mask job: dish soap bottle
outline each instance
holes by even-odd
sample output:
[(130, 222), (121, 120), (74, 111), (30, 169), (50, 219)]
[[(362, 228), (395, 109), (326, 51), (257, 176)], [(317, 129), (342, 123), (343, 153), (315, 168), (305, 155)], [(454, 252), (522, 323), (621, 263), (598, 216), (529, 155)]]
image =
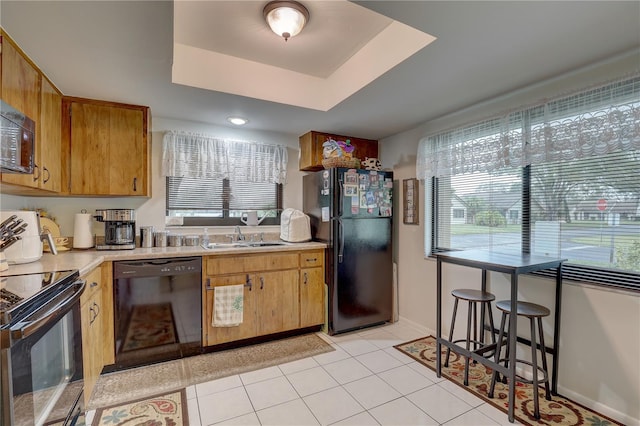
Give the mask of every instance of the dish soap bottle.
[(203, 233), (201, 237), (201, 244), (203, 247), (207, 247), (208, 246), (210, 242), (207, 228), (204, 228)]

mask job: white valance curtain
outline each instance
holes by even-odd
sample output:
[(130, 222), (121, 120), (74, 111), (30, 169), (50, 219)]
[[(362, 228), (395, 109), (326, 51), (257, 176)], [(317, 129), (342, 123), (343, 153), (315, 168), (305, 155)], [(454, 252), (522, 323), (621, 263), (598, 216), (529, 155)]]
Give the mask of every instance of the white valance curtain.
[(572, 160), (621, 151), (640, 150), (640, 75), (614, 83), (507, 113), (501, 116), (424, 138), (420, 142), (417, 155), (417, 175), (419, 179), (477, 172), (490, 172), (505, 168), (523, 167), (532, 164), (539, 164), (561, 160)]
[(282, 184), (286, 183), (288, 155), (286, 147), (282, 145), (273, 145), (251, 142), (222, 139), (207, 135), (174, 131), (167, 131), (163, 138), (162, 172), (164, 176), (198, 178), (206, 178), (227, 179), (239, 182), (273, 183)]

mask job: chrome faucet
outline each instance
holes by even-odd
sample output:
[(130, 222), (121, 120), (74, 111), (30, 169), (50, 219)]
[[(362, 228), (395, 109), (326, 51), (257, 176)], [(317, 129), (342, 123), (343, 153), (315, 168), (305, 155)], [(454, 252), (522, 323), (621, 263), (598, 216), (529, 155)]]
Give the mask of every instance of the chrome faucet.
[(237, 240), (239, 241), (243, 241), (245, 240), (245, 236), (242, 233), (239, 226), (237, 226), (235, 227), (235, 231), (237, 234)]

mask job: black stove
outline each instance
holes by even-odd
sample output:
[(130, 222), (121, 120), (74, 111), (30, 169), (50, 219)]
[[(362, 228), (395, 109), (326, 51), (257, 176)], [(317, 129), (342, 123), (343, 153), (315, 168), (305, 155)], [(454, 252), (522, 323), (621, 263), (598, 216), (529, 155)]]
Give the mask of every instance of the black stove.
[(0, 326), (8, 324), (17, 319), (25, 312), (32, 311), (34, 307), (42, 304), (69, 285), (71, 285), (79, 276), (78, 270), (60, 271), (4, 276), (0, 277)]

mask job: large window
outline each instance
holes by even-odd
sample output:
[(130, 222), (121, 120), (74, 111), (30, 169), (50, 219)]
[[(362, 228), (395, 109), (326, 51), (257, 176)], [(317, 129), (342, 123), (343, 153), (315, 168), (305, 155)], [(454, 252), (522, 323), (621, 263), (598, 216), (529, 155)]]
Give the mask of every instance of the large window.
[(217, 225), (236, 225), (241, 223), (241, 214), (246, 211), (257, 211), (262, 224), (279, 224), (280, 214), (282, 210), (282, 197), (283, 185), (286, 181), (287, 157), (287, 148), (281, 145), (271, 145), (251, 142), (220, 139), (212, 136), (175, 131), (165, 132), (163, 143), (163, 174), (166, 178), (166, 208), (168, 216), (182, 217), (184, 225), (206, 226)]
[(640, 80), (636, 78), (510, 114), (506, 117), (468, 126), (428, 138), (421, 147), (432, 144), (430, 153), (434, 156), (425, 167), (432, 175), (432, 229), (429, 251), (480, 249), (511, 253), (518, 252), (568, 258), (564, 272), (566, 278), (612, 286), (640, 289)]
[(261, 224), (279, 224), (279, 215), (282, 209), (282, 185), (269, 183), (234, 182), (227, 179), (199, 178), (185, 178), (167, 177), (167, 216), (182, 216), (184, 225), (236, 225), (241, 223), (240, 218), (243, 211), (256, 210), (259, 217), (267, 216)]

